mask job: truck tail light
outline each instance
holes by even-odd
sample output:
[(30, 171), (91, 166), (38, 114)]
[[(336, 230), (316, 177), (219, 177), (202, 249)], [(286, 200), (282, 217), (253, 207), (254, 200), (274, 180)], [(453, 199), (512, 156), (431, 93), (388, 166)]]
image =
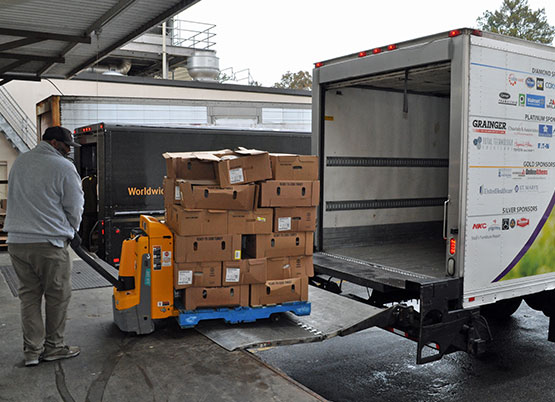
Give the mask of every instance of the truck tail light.
[(461, 35), (461, 30), (457, 29), (455, 30), (453, 30), (449, 31), (448, 36), (451, 37), (455, 37)]
[(472, 35), (477, 36), (481, 36), (479, 37), (483, 36), (483, 34), (481, 30), (476, 29), (472, 31)]
[(382, 52), (382, 49), (380, 48), (374, 48), (372, 51), (373, 54), (378, 54)]
[(113, 261), (115, 263), (119, 263), (120, 262), (120, 258), (114, 258)]
[(387, 50), (389, 51), (397, 49), (397, 45), (395, 44), (391, 44), (387, 46)]
[(367, 56), (367, 52), (366, 51), (362, 51), (358, 53), (358, 57), (363, 57)]
[(319, 68), (323, 66), (325, 64), (322, 62), (317, 62), (314, 64), (316, 68)]
[(451, 238), (450, 240), (449, 247), (449, 251), (450, 255), (454, 255), (456, 252), (456, 240), (455, 238)]

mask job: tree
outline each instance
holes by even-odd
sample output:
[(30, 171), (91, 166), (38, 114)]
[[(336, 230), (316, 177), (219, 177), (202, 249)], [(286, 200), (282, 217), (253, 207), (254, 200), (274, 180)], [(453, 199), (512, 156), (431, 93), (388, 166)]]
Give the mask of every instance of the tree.
[(299, 89), (310, 90), (312, 86), (312, 79), (311, 74), (307, 71), (302, 71), (302, 70), (295, 73), (288, 71), (282, 75), (280, 82), (274, 84), (274, 88), (278, 88)]
[(480, 29), (487, 31), (503, 34), (545, 44), (551, 44), (555, 36), (555, 27), (548, 24), (544, 8), (533, 11), (528, 5), (528, 0), (503, 0), (500, 10), (492, 11), (486, 10), (482, 16), (476, 19)]

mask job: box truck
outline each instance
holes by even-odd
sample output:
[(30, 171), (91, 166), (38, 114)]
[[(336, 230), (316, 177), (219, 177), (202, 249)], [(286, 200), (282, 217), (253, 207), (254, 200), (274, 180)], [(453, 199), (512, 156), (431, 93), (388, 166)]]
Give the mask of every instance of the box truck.
[(225, 129), (198, 127), (152, 127), (99, 123), (75, 129), (75, 140), (82, 145), (75, 149), (75, 163), (82, 180), (85, 197), (85, 207), (80, 233), (85, 247), (110, 264), (119, 266), (122, 243), (139, 224), (139, 219), (142, 214), (160, 217), (164, 216), (163, 179), (166, 171), (165, 152), (182, 152), (243, 147), (263, 149), (273, 152), (293, 153), (291, 152), (310, 153), (310, 133), (280, 131)]
[[(510, 316), (523, 300), (550, 317), (548, 340), (555, 341), (555, 144), (555, 48), (510, 37), (468, 29), (459, 29), (427, 37), (369, 49), (342, 57), (316, 63), (313, 73), (313, 152), (320, 157), (321, 202), (316, 240), (315, 268), (322, 286), (337, 287), (332, 278), (359, 284), (372, 290), (366, 302), (378, 307), (397, 306), (382, 326), (418, 342), (417, 361), (422, 364), (457, 350), (481, 353), (491, 336), (485, 317)], [(411, 299), (418, 303), (404, 304)]]

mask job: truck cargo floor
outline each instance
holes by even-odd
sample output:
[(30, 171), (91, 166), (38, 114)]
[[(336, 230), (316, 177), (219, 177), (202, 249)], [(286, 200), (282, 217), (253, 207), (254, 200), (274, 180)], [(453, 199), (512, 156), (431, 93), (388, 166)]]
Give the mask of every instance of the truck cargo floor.
[(393, 244), (377, 244), (365, 246), (338, 248), (314, 254), (315, 269), (317, 273), (323, 274), (380, 290), (384, 290), (382, 286), (389, 286), (404, 289), (407, 281), (428, 282), (445, 277), (445, 244), (444, 240), (432, 239), (400, 242)]
[(327, 250), (331, 254), (352, 257), (361, 260), (418, 274), (434, 277), (444, 277), (445, 265), (446, 248), (444, 239), (429, 239), (427, 240), (422, 240), (398, 242), (390, 244), (377, 244), (365, 246)]
[(337, 336), (345, 335), (374, 326), (378, 325), (388, 317), (389, 309), (377, 308), (315, 287), (309, 286), (309, 301), (312, 305), (311, 315), (305, 316), (297, 316), (291, 313), (283, 313), (278, 321), (262, 320), (253, 323), (235, 324), (227, 324), (219, 320), (201, 322), (195, 329), (219, 345), (230, 351), (238, 349), (273, 346), (322, 341)]

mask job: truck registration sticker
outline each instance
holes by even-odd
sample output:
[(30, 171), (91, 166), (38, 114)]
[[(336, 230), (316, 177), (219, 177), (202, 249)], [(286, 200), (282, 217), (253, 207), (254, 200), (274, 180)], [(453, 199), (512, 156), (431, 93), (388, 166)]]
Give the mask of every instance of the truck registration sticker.
[(291, 217), (280, 217), (282, 218), (278, 218), (278, 231), (287, 231), (291, 230)]
[(179, 272), (178, 270), (178, 285), (189, 285), (193, 283), (193, 271), (189, 270), (184, 271), (180, 270)]
[(227, 268), (226, 271), (226, 282), (231, 282), (238, 283), (240, 278), (240, 268)]
[(244, 182), (243, 168), (234, 168), (236, 169), (232, 169), (229, 171), (229, 175), (230, 183), (233, 184)]
[(178, 185), (176, 185), (175, 188), (175, 193), (174, 191), (175, 196), (176, 197), (174, 197), (176, 201), (180, 201), (181, 199), (181, 194), (180, 189)]
[(236, 260), (240, 260), (241, 258), (241, 250), (235, 250), (234, 253), (234, 259)]

